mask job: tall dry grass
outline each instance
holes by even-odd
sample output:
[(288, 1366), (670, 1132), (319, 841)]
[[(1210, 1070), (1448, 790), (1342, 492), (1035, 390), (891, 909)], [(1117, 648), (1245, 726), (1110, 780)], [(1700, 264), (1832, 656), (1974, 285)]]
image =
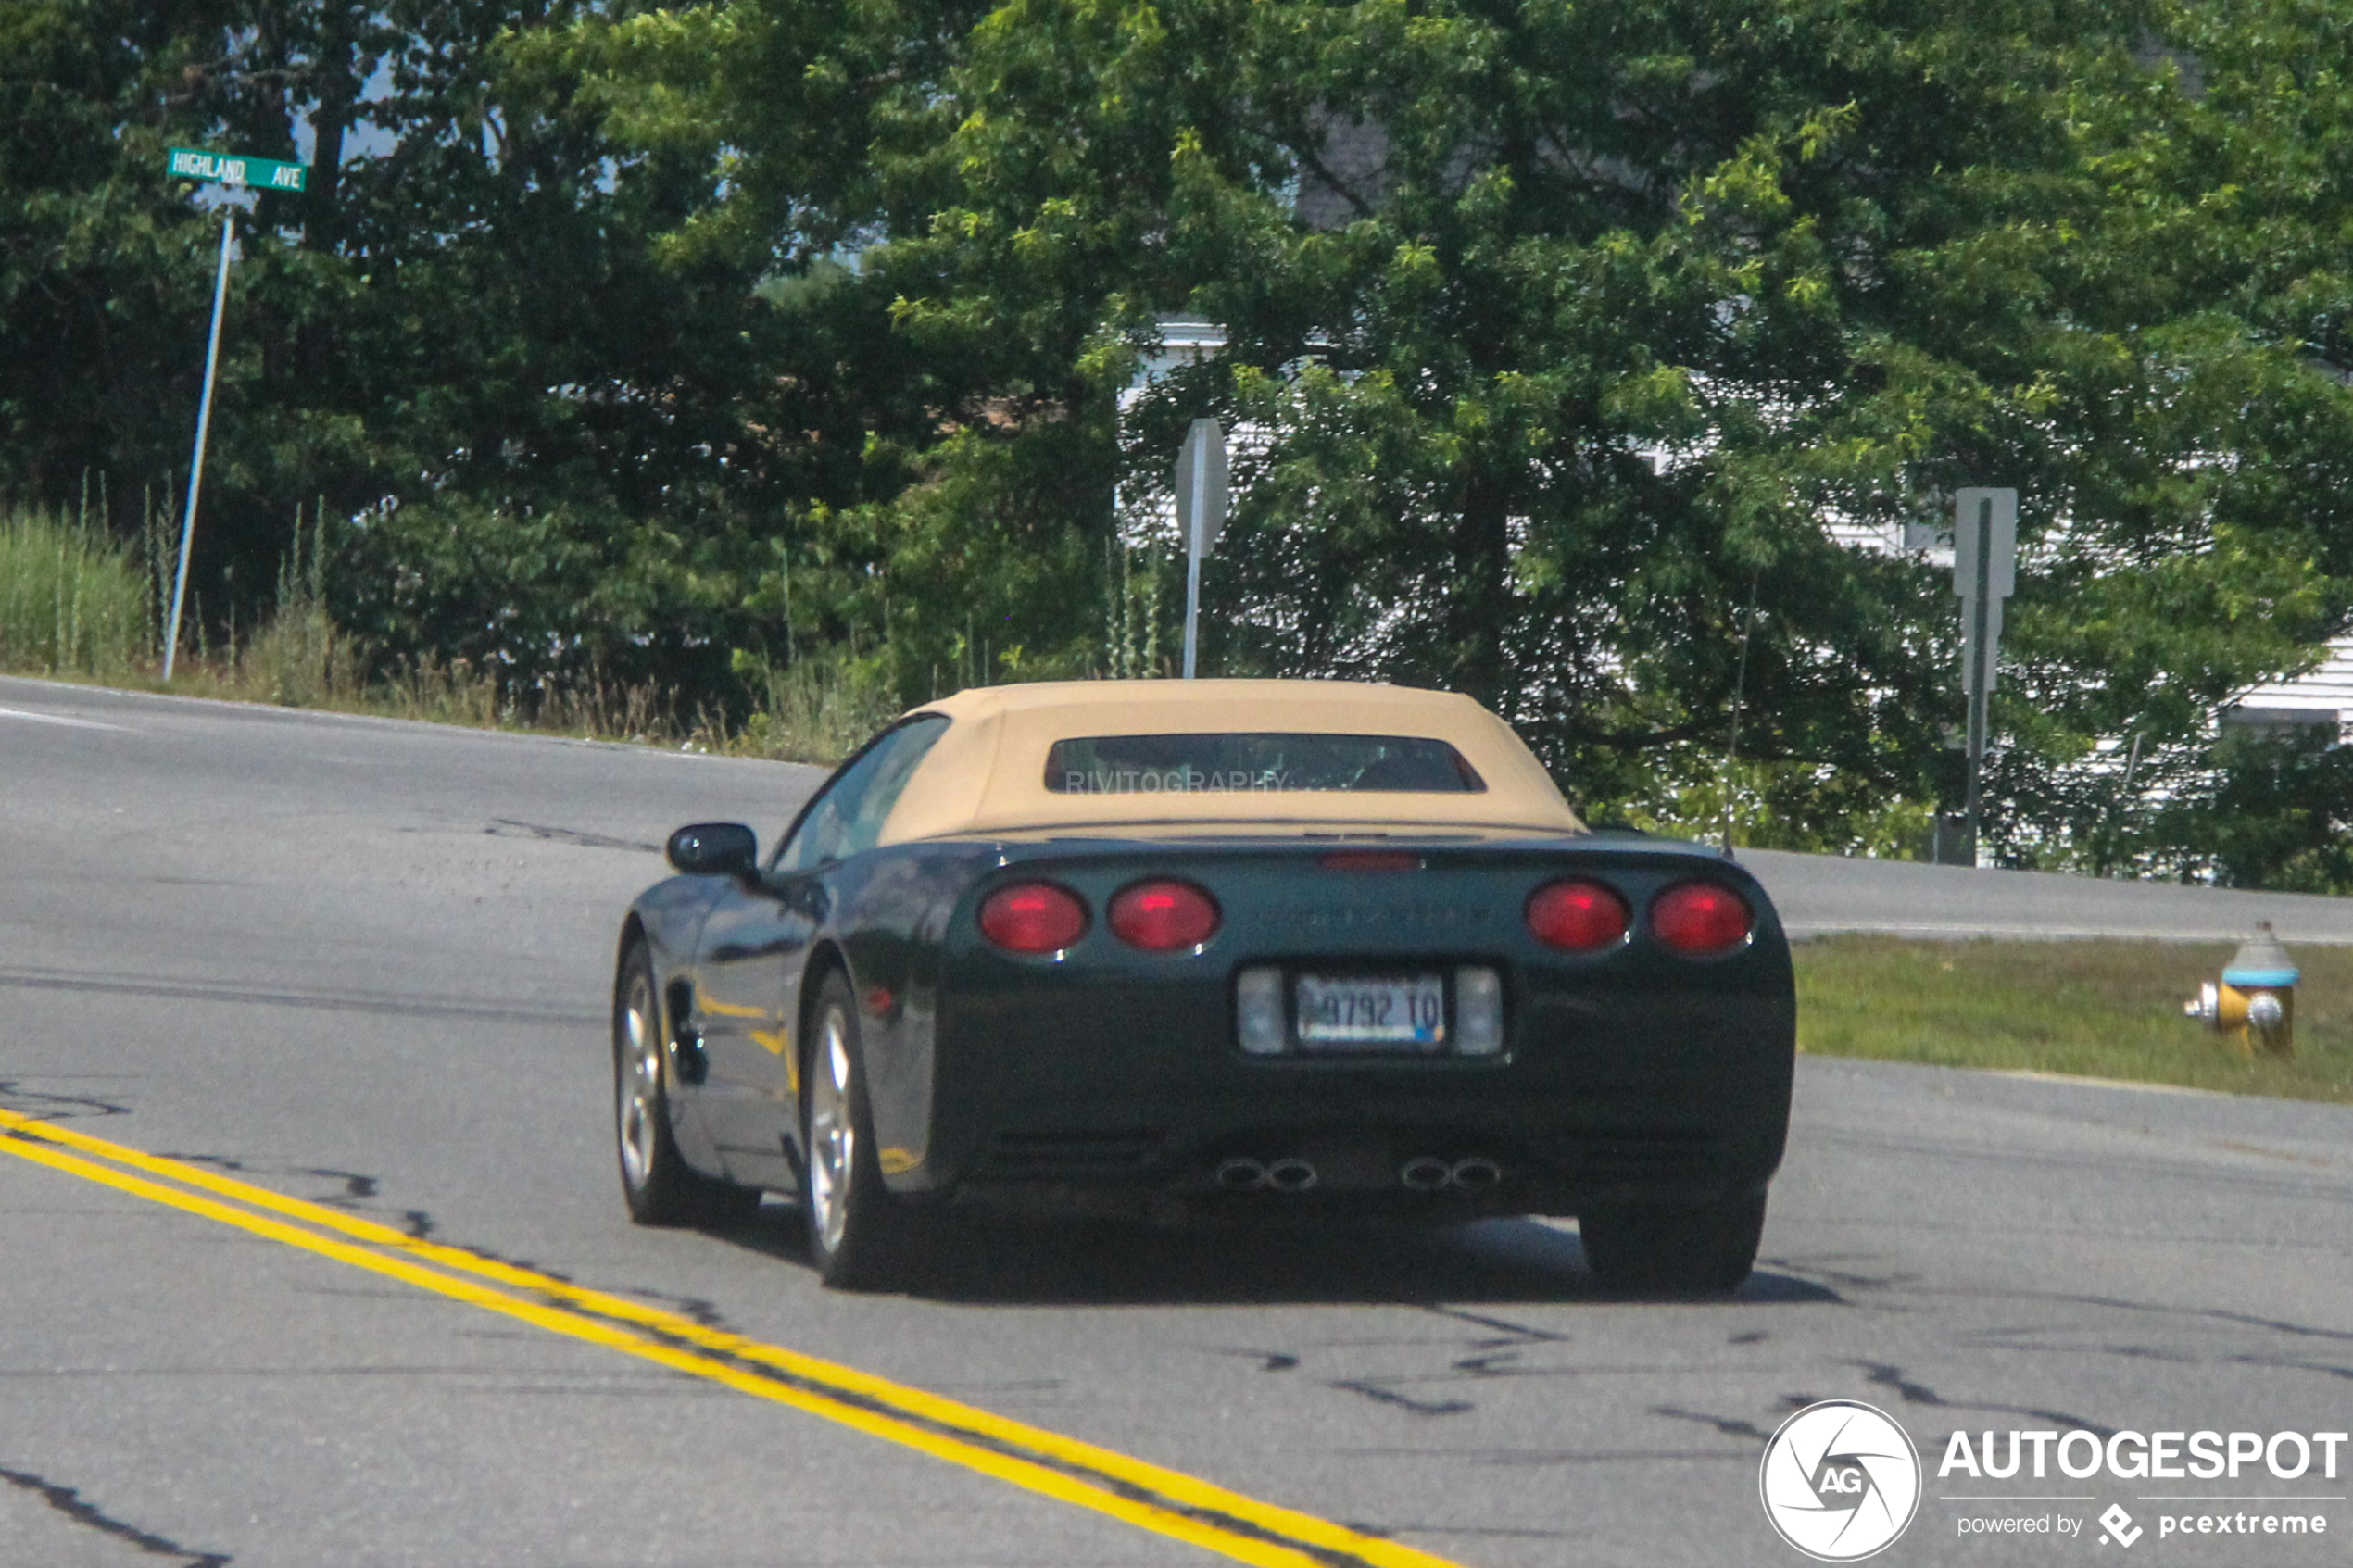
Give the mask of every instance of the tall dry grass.
[(155, 651), (155, 622), (150, 577), (132, 550), (110, 538), (86, 513), (69, 515), (19, 506), (0, 507), (0, 667), (47, 675), (120, 679), (131, 676)]
[(323, 500), (316, 506), (308, 539), (298, 508), (291, 549), (280, 568), (274, 609), (249, 639), (230, 650), (231, 684), (244, 693), (283, 707), (365, 708), (367, 694), (363, 682), (364, 659), (357, 644), (333, 623), (324, 596), (325, 513)]
[(751, 689), (757, 707), (723, 744), (733, 754), (829, 764), (842, 759), (895, 718), (902, 707), (878, 678), (856, 661), (834, 659), (802, 659), (784, 668), (738, 657), (737, 672)]
[(160, 629), (168, 611), (176, 543), (167, 516), (158, 512), (133, 546), (112, 539), (90, 516), (0, 506), (0, 670), (138, 685), (192, 695), (789, 760), (831, 763), (848, 755), (894, 717), (899, 707), (865, 662), (817, 657), (782, 668), (756, 662), (739, 670), (754, 701), (750, 712), (734, 722), (717, 708), (647, 684), (612, 680), (595, 672), (564, 680), (516, 681), (500, 671), (429, 657), (386, 666), (333, 621), (327, 601), (328, 523), (322, 503), (296, 520), (291, 546), (280, 571), (274, 605), (251, 632), (232, 631), (224, 646), (208, 646), (199, 608), (192, 604), (172, 682), (159, 682)]

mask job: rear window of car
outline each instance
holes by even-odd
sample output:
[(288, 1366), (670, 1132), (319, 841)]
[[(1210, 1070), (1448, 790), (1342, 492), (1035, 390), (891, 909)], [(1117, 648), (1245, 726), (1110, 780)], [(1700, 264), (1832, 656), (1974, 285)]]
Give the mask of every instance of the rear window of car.
[(1070, 738), (1055, 742), (1049, 751), (1044, 783), (1051, 793), (1100, 795), (1284, 792), (1484, 793), (1487, 784), (1451, 744), (1424, 737), (1294, 733), (1203, 733)]

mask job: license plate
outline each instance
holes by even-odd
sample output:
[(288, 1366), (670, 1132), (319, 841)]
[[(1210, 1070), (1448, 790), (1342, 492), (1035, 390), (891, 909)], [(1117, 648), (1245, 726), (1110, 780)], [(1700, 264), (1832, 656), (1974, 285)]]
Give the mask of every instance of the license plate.
[(1302, 1049), (1365, 1049), (1404, 1051), (1433, 1051), (1444, 1048), (1446, 1035), (1444, 987), (1440, 974), (1398, 976), (1342, 976), (1298, 975), (1295, 984), (1297, 1035)]

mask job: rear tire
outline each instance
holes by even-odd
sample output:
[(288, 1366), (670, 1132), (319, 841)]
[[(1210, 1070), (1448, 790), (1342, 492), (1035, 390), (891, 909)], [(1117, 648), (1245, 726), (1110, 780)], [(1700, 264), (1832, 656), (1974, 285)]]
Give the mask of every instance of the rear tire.
[(623, 1192), (632, 1221), (637, 1224), (663, 1227), (725, 1223), (743, 1220), (758, 1208), (760, 1193), (703, 1174), (686, 1163), (672, 1132), (666, 1040), (650, 957), (643, 941), (633, 943), (623, 958), (616, 982), (613, 1029), (616, 1135)]
[(1714, 1203), (1638, 1203), (1598, 1207), (1579, 1216), (1579, 1232), (1590, 1267), (1602, 1286), (1615, 1293), (1722, 1298), (1733, 1293), (1753, 1271), (1767, 1205), (1762, 1192)]
[(804, 1135), (808, 1161), (803, 1198), (812, 1259), (824, 1286), (857, 1292), (901, 1288), (914, 1277), (926, 1251), (916, 1215), (887, 1188), (881, 1174), (862, 1065), (858, 1016), (847, 978), (836, 971), (821, 985), (812, 1015), (810, 1053), (805, 1068)]

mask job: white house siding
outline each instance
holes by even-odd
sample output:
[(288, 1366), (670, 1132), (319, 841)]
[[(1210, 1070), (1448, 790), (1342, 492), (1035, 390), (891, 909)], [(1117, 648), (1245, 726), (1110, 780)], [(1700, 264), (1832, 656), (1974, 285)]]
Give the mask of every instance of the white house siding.
[(2284, 681), (2260, 684), (2241, 695), (2223, 713), (2223, 723), (2272, 727), (2292, 724), (2335, 724), (2341, 738), (2347, 738), (2347, 729), (2353, 729), (2353, 636), (2332, 641), (2326, 660), (2309, 673)]

